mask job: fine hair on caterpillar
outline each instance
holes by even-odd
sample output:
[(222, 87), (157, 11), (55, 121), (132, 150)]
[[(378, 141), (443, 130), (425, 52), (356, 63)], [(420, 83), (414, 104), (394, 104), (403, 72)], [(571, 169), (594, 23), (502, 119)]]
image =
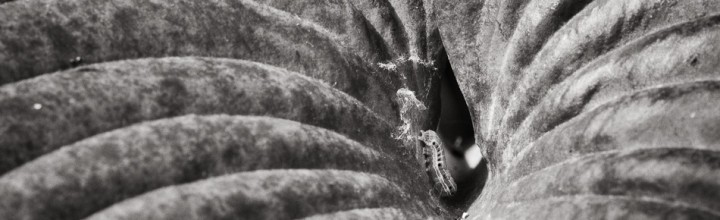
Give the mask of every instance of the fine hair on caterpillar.
[(447, 169), (447, 164), (445, 161), (444, 147), (440, 138), (433, 130), (421, 131), (420, 140), (423, 142), (422, 151), (425, 162), (425, 167), (428, 174), (434, 190), (442, 196), (451, 196), (457, 191), (457, 187), (452, 177)]

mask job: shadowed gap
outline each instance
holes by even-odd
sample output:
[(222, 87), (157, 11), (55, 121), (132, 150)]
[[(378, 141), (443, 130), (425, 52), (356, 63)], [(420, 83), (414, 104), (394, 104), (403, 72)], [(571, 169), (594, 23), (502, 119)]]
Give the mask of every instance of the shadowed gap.
[(447, 151), (446, 158), (451, 168), (451, 172), (459, 189), (454, 196), (442, 198), (442, 201), (452, 210), (462, 214), (462, 210), (466, 210), (469, 206), (479, 195), (485, 185), (488, 169), (485, 160), (478, 160), (477, 164), (468, 164), (466, 160), (466, 152), (472, 148), (476, 148), (474, 136), (474, 130), (469, 110), (459, 86), (447, 56), (446, 52), (443, 48), (437, 59), (438, 68), (441, 75), (441, 111), (437, 131), (443, 141)]

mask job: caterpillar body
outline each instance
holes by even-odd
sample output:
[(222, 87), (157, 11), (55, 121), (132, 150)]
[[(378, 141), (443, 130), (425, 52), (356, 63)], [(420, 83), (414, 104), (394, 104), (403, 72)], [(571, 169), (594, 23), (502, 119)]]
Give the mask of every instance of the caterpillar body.
[(449, 196), (455, 193), (457, 189), (457, 187), (452, 177), (447, 169), (447, 165), (445, 162), (445, 156), (443, 146), (438, 134), (431, 130), (421, 132), (420, 140), (424, 143), (422, 150), (425, 162), (426, 171), (427, 171), (434, 189), (442, 196)]

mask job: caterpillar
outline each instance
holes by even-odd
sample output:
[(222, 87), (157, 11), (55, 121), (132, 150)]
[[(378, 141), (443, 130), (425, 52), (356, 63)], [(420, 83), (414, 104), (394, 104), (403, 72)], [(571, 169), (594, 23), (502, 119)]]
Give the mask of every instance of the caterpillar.
[(421, 132), (420, 140), (423, 142), (422, 152), (424, 157), (426, 170), (427, 171), (434, 189), (442, 196), (451, 196), (457, 191), (457, 187), (452, 177), (447, 169), (447, 165), (445, 162), (445, 157), (443, 145), (437, 133), (431, 130)]

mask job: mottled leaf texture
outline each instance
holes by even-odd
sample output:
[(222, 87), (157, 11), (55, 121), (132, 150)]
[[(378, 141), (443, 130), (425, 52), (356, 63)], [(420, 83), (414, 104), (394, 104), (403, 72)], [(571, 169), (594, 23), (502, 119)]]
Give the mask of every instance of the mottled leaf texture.
[(720, 219), (718, 192), (720, 161), (717, 157), (720, 126), (718, 95), (720, 28), (720, 2), (709, 0), (676, 1), (654, 0), (626, 0), (580, 1), (558, 0), (434, 1), (436, 20), (452, 66), (474, 119), (475, 138), (488, 162), (489, 174), (485, 187), (467, 211), (472, 219)]
[[(471, 219), (720, 219), (720, 43), (720, 1), (712, 0), (301, 0), (227, 0), (205, 1), (179, 0), (0, 0), (0, 217), (11, 220), (94, 219), (459, 219), (466, 212)], [(424, 165), (457, 163), (458, 152), (446, 153), (447, 159), (424, 161), (419, 140), (420, 131), (437, 129), (441, 106), (441, 80), (453, 73), (470, 115), (474, 138), (485, 159), (476, 170), (456, 177), (458, 170), (443, 171), (457, 192), (441, 199), (431, 178)], [(403, 106), (395, 99), (398, 90), (414, 95), (423, 110), (401, 117)], [(400, 126), (409, 139), (397, 140), (392, 136)], [(438, 146), (453, 145), (439, 136)]]

